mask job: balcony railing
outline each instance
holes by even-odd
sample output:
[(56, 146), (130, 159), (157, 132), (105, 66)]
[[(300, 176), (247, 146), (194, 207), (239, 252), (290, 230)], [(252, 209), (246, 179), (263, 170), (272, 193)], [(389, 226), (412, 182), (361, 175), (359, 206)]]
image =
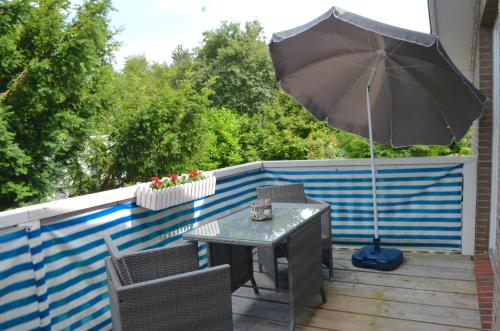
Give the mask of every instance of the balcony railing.
[[(159, 211), (148, 211), (134, 204), (134, 187), (125, 188), (22, 208), (0, 213), (0, 329), (27, 329), (50, 326), (54, 329), (84, 327), (110, 327), (110, 317), (103, 259), (107, 255), (102, 239), (102, 232), (109, 232), (121, 251), (134, 251), (168, 245), (181, 239), (182, 233), (203, 223), (234, 212), (246, 206), (256, 196), (255, 187), (299, 182), (304, 183), (307, 195), (329, 202), (332, 207), (332, 234), (336, 245), (359, 245), (368, 242), (372, 235), (370, 174), (368, 160), (353, 160), (317, 161), (283, 161), (257, 162), (213, 171), (217, 177), (216, 195)], [(427, 158), (379, 159), (377, 181), (380, 212), (380, 230), (384, 244), (410, 249), (444, 250), (473, 255), (475, 231), (476, 157), (438, 157)], [(206, 246), (200, 245), (200, 267), (207, 266)]]

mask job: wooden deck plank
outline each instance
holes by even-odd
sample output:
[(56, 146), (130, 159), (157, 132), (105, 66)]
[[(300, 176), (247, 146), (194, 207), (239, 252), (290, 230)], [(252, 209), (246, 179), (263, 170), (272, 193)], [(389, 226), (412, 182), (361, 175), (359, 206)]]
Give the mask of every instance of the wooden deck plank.
[(379, 273), (396, 275), (415, 276), (444, 279), (457, 280), (462, 280), (475, 281), (475, 276), (473, 270), (457, 268), (446, 268), (410, 265), (404, 263), (395, 270), (393, 271), (388, 271), (370, 270), (354, 267), (351, 262), (352, 261), (341, 259), (333, 259), (333, 263), (334, 269), (340, 269), (354, 271), (364, 271), (372, 273)]
[[(438, 259), (442, 258), (448, 260), (457, 260), (470, 261), (471, 257), (468, 255), (463, 255), (457, 252), (441, 251), (418, 251), (410, 250), (412, 251), (403, 250), (404, 255), (413, 256), (420, 256), (427, 257), (430, 259), (438, 258)], [(351, 253), (357, 250), (354, 248), (341, 247), (336, 247), (333, 244), (333, 251), (343, 253), (341, 252), (346, 252)]]
[[(462, 255), (458, 252), (450, 251), (418, 251), (410, 250), (412, 251), (403, 250), (405, 256), (420, 256), (429, 257), (429, 259), (439, 258), (443, 258), (447, 260), (456, 260), (471, 261), (471, 257), (467, 255)], [(346, 247), (335, 247), (335, 244), (332, 251), (336, 252), (340, 252), (340, 253), (344, 252), (351, 253), (357, 250), (351, 247), (350, 248)]]
[(298, 324), (306, 324), (316, 326), (329, 327), (336, 330), (355, 331), (366, 331), (370, 330), (385, 331), (454, 331), (470, 331), (479, 329), (474, 329), (418, 322), (387, 318), (378, 316), (374, 316), (355, 314), (343, 312), (333, 311), (322, 309), (306, 309), (299, 320)]
[[(414, 254), (407, 254), (405, 264), (393, 272), (381, 272), (373, 270), (353, 268), (350, 262), (351, 251), (340, 251), (334, 250), (334, 282), (324, 281), (327, 302), (323, 304), (317, 295), (297, 321), (298, 325), (297, 330), (332, 330), (363, 331), (367, 330), (442, 331), (453, 331), (480, 330), (480, 323), (476, 292), (475, 276), (471, 275), (471, 261), (461, 256), (431, 255)], [(286, 259), (279, 264), (281, 283), (285, 289), (275, 291), (273, 282), (267, 274), (255, 272), (255, 278), (261, 292), (257, 296), (250, 287), (242, 287), (233, 294), (233, 307), (235, 330), (267, 330), (271, 331), (288, 330), (289, 307), (286, 286)]]
[[(289, 326), (288, 322), (283, 322), (264, 319), (256, 317), (248, 316), (241, 315), (233, 313), (233, 319), (234, 331), (289, 331)], [(313, 327), (309, 326), (297, 326), (296, 329), (298, 331), (318, 331), (331, 330), (327, 329)]]
[[(369, 330), (414, 331), (463, 331), (478, 330), (478, 329), (445, 325), (398, 319), (362, 314), (358, 314), (327, 309), (306, 308), (303, 314), (298, 318), (297, 323), (301, 326), (310, 326), (330, 330), (365, 331)], [(233, 309), (234, 313), (241, 315), (279, 322), (288, 322), (289, 315), (288, 304), (246, 298), (233, 296)]]
[[(414, 303), (410, 303), (380, 299), (367, 298), (342, 295), (327, 291), (327, 301), (324, 305), (319, 299), (319, 295), (308, 305), (312, 308), (319, 308), (352, 313), (357, 314), (371, 315), (392, 318), (415, 321), (447, 325), (474, 328), (478, 328), (480, 325), (478, 310)], [(261, 290), (261, 295), (256, 295), (251, 288), (241, 288), (233, 294), (237, 296), (251, 299), (271, 301), (279, 303), (288, 303), (288, 293), (266, 290)]]
[[(474, 266), (473, 262), (470, 258), (463, 256), (459, 256), (462, 258), (456, 258), (452, 255), (414, 254), (416, 253), (411, 254), (406, 252), (404, 254), (404, 265), (423, 266), (429, 267), (448, 268), (453, 268), (462, 269), (473, 270)], [(351, 257), (354, 251), (342, 250), (333, 250), (333, 258), (336, 259), (351, 260)]]
[[(368, 269), (363, 269), (352, 267), (354, 270), (334, 269), (334, 280), (351, 283), (357, 283), (369, 285), (383, 286), (395, 288), (424, 290), (463, 294), (476, 295), (476, 289), (475, 280), (462, 280), (433, 278), (421, 276), (398, 275), (388, 272), (381, 272)], [(274, 284), (267, 274), (262, 274), (255, 272), (255, 278), (259, 286), (274, 288)], [(280, 273), (280, 279), (285, 280), (282, 284), (286, 284), (286, 264), (280, 263), (279, 267)], [(258, 270), (256, 262), (254, 264), (254, 270)], [(325, 279), (328, 271), (324, 270)], [(328, 286), (328, 282), (324, 283)]]
[[(474, 264), (472, 260), (468, 259), (463, 259), (449, 258), (445, 255), (440, 255), (428, 258), (422, 254), (415, 254), (413, 255), (405, 255), (403, 264), (397, 269), (393, 273), (403, 272), (405, 274), (409, 274), (410, 272), (417, 271), (417, 274), (411, 274), (414, 275), (420, 275), (427, 270), (432, 270), (436, 273), (438, 278), (445, 278), (450, 275), (456, 274), (460, 279), (473, 280), (474, 274)], [(334, 266), (340, 265), (338, 267), (345, 265), (351, 261), (352, 251), (340, 250), (334, 250), (332, 255), (333, 255)], [(280, 264), (286, 263), (286, 259), (282, 258), (278, 260)], [(257, 254), (254, 254), (254, 261), (257, 261)], [(358, 269), (362, 271), (367, 269)], [(354, 268), (351, 263), (351, 268)]]
[[(419, 304), (433, 306), (454, 308), (467, 309), (477, 311), (478, 309), (477, 295), (467, 294), (440, 292), (425, 290), (420, 290), (389, 287), (372, 285), (349, 283), (337, 281), (331, 282), (325, 281), (324, 284), (327, 295), (330, 296), (338, 295), (398, 302)], [(256, 276), (258, 286), (264, 286), (260, 295), (255, 295), (251, 286), (241, 288), (234, 294), (237, 295), (259, 299), (283, 302), (288, 302), (288, 293), (285, 291), (277, 291), (273, 289), (271, 281), (262, 281), (266, 278)]]
[(334, 271), (334, 280), (355, 283), (374, 285), (378, 285), (411, 289), (416, 289), (437, 291), (453, 293), (476, 294), (476, 286), (475, 281), (452, 280), (409, 276), (398, 275), (379, 273), (360, 271), (351, 271), (338, 269)]
[(339, 281), (335, 281), (332, 283), (325, 282), (328, 292), (335, 294), (376, 299), (413, 303), (432, 305), (446, 307), (469, 309), (478, 310), (478, 304), (476, 295), (471, 294), (453, 293), (439, 292), (428, 290), (414, 289), (398, 288), (376, 285), (348, 283)]
[(480, 328), (480, 323), (478, 311), (474, 310), (433, 306), (419, 304), (389, 301), (384, 300), (363, 298), (340, 295), (330, 295), (327, 302), (320, 306), (324, 309), (384, 317), (414, 321), (472, 328)]

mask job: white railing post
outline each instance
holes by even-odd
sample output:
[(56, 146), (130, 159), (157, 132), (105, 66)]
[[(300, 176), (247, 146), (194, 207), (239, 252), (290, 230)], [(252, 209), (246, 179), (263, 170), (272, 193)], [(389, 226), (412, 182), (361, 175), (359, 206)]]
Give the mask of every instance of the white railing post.
[(462, 219), (462, 255), (474, 255), (475, 237), (476, 209), (476, 196), (477, 174), (477, 158), (472, 158), (464, 162), (463, 173), (463, 196)]

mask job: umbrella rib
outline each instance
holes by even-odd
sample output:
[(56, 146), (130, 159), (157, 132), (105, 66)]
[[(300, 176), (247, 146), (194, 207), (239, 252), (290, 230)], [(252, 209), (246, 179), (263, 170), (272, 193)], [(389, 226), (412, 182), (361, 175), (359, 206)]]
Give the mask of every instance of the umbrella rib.
[[(387, 82), (389, 94), (390, 102), (390, 141), (392, 147), (393, 129), (393, 101), (392, 94), (391, 83), (389, 78), (386, 79)], [(386, 75), (389, 75), (387, 74), (389, 73), (385, 72)]]
[(370, 36), (372, 36), (372, 34), (366, 34), (366, 36), (367, 44), (371, 52), (375, 52), (374, 51), (371, 45), (370, 40)]
[(404, 68), (415, 68), (430, 67), (435, 66), (432, 64), (421, 64), (423, 65), (418, 65), (402, 66), (396, 67), (386, 68), (386, 70), (396, 70)]
[[(339, 56), (331, 56), (317, 60), (306, 65), (280, 78), (280, 81), (282, 81), (312, 66), (317, 64), (331, 59), (334, 58), (338, 61), (344, 63), (357, 67), (367, 70), (370, 67), (361, 65), (348, 61), (347, 61), (340, 59), (340, 57), (348, 55), (350, 55), (350, 53), (345, 53)], [(369, 53), (371, 54), (373, 52), (367, 51), (359, 53)]]
[(350, 50), (352, 54), (356, 56), (361, 62), (366, 63), (358, 54), (361, 53), (373, 53), (373, 51), (370, 44), (368, 43), (369, 50), (365, 50), (363, 51), (361, 50), (357, 51), (352, 48), (346, 41), (337, 34), (335, 33), (328, 33), (321, 31), (317, 31), (316, 33), (325, 35), (329, 37), (333, 36), (335, 38), (343, 44)]
[[(434, 67), (442, 73), (444, 73), (451, 77), (452, 77), (461, 81), (462, 83), (467, 82), (465, 85), (467, 88), (480, 103), (482, 103), (481, 101), (471, 87), (472, 85), (468, 82), (466, 78), (463, 77), (458, 70), (453, 70), (453, 72), (451, 72), (441, 67), (441, 66), (430, 64), (430, 65)], [(395, 54), (395, 56), (403, 58), (408, 58), (408, 56), (403, 55), (399, 54)], [(411, 68), (411, 66), (400, 66), (403, 68)], [(449, 63), (450, 62), (445, 58), (443, 59)], [(396, 62), (394, 58), (393, 61), (395, 61)], [(425, 60), (420, 60), (423, 61)]]
[(436, 64), (427, 62), (427, 61), (420, 59), (418, 59), (422, 62), (426, 62), (425, 64), (417, 65), (410, 65), (406, 66), (404, 65), (400, 65), (397, 61), (397, 57), (402, 58), (408, 59), (412, 59), (413, 58), (404, 55), (398, 54), (394, 54), (390, 59), (398, 64), (398, 67), (403, 68), (408, 68), (429, 67), (433, 67), (440, 71), (439, 72), (455, 78), (461, 79), (455, 72), (451, 72), (443, 68)]
[[(285, 76), (281, 77), (279, 81), (281, 82), (284, 80), (294, 76), (295, 75), (300, 72), (315, 65), (324, 61), (330, 60), (331, 58), (335, 58), (337, 61), (351, 65), (354, 67), (356, 67), (367, 70), (371, 68), (369, 67), (363, 66), (356, 63), (351, 62), (340, 59), (340, 56), (329, 56), (331, 57), (321, 59), (310, 63), (303, 67), (292, 72)], [(349, 55), (349, 53), (344, 53), (346, 54), (342, 54), (342, 56), (347, 55)], [(372, 53), (367, 51), (366, 53)]]
[(338, 58), (335, 58), (339, 61), (337, 62), (340, 62), (351, 65), (357, 67), (364, 69), (370, 69), (370, 67), (361, 65), (348, 61), (342, 60)]
[[(337, 34), (335, 32), (333, 35), (336, 39), (341, 41), (361, 62), (365, 62), (358, 54), (359, 52), (354, 50), (348, 43), (346, 43), (344, 39)], [(370, 52), (372, 52), (371, 50), (370, 48)], [(367, 66), (369, 65), (367, 62)]]
[[(358, 77), (353, 81), (351, 85), (350, 85), (342, 91), (339, 95), (344, 95), (350, 92), (350, 91), (357, 82), (370, 68), (368, 67), (358, 75)], [(326, 119), (328, 119), (329, 116), (333, 111), (337, 105), (341, 98), (338, 98), (336, 102), (332, 105), (332, 107), (328, 110)]]
[(389, 54), (386, 55), (389, 56), (393, 54), (403, 43), (403, 41), (399, 41), (397, 45), (391, 50)]
[[(392, 78), (397, 79), (403, 82), (419, 87), (424, 87), (423, 89), (426, 93), (431, 99), (439, 111), (441, 116), (445, 122), (452, 136), (452, 139), (456, 139), (456, 136), (447, 119), (443, 111), (434, 97), (426, 87), (422, 84), (420, 82), (416, 83), (403, 79), (397, 76), (394, 76), (388, 73), (387, 74), (388, 76)], [(394, 59), (390, 59), (393, 61), (397, 63)], [(405, 69), (404, 66), (401, 66), (402, 69)], [(409, 71), (404, 70), (407, 72)], [(417, 77), (416, 80), (418, 81)]]

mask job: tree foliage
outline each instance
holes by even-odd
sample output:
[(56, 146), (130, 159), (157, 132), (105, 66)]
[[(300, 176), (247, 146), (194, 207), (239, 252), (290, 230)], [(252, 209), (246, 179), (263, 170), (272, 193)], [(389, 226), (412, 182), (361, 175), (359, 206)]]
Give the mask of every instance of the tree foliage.
[(170, 70), (166, 65), (150, 64), (143, 56), (128, 58), (122, 73), (115, 78), (114, 94), (120, 96), (114, 100), (115, 110), (108, 113), (108, 119), (102, 122), (101, 135), (88, 146), (87, 154), (82, 160), (83, 164), (90, 165), (86, 176), (82, 173), (76, 186), (79, 192), (85, 192), (87, 188), (104, 189), (143, 181), (155, 174), (167, 174), (177, 171), (188, 171), (195, 165), (202, 150), (204, 138), (206, 134), (206, 124), (202, 119), (202, 112), (207, 106), (207, 97), (198, 93), (185, 80), (177, 90), (170, 85)]
[[(7, 178), (0, 178), (2, 190), (0, 197), (3, 206), (10, 206), (33, 200), (42, 200), (54, 192), (54, 187), (67, 172), (68, 167), (74, 163), (88, 136), (90, 119), (102, 110), (103, 101), (99, 92), (105, 81), (101, 79), (103, 70), (108, 67), (113, 48), (112, 38), (113, 34), (108, 25), (108, 13), (110, 9), (110, 0), (89, 0), (71, 11), (69, 1), (61, 0), (27, 1), (23, 0), (0, 1), (0, 84), (3, 140), (11, 146), (8, 153), (11, 162), (20, 164), (19, 170), (13, 172), (2, 168), (2, 173), (8, 173)], [(30, 188), (28, 193), (24, 187)]]
[(247, 115), (240, 115), (235, 111), (225, 108), (216, 109), (208, 108), (203, 114), (204, 121), (208, 126), (208, 131), (204, 141), (203, 148), (205, 152), (198, 165), (203, 169), (210, 170), (225, 167), (242, 163), (246, 161), (247, 157), (244, 152), (242, 144), (242, 139), (244, 134), (245, 124), (249, 119)]
[(29, 156), (24, 153), (15, 140), (15, 136), (8, 128), (8, 117), (13, 114), (7, 112), (5, 108), (0, 105), (0, 169), (2, 170), (0, 173), (0, 209), (4, 209), (14, 204), (18, 204), (34, 195), (28, 182), (26, 182), (26, 178), (31, 160)]
[(196, 65), (194, 69), (197, 73), (193, 76), (199, 87), (209, 88), (213, 92), (210, 97), (213, 107), (225, 107), (236, 110), (241, 113), (254, 114), (263, 106), (272, 101), (276, 94), (277, 90), (274, 73), (267, 47), (264, 41), (262, 26), (257, 22), (246, 23), (243, 30), (238, 23), (224, 23), (217, 30), (205, 32), (201, 47), (195, 51), (196, 55)]
[[(88, 193), (148, 180), (152, 176), (163, 176), (196, 168), (213, 169), (259, 160), (324, 159), (369, 157), (369, 147), (366, 139), (331, 128), (315, 119), (293, 99), (278, 89), (262, 28), (257, 21), (243, 24), (223, 22), (217, 29), (205, 32), (200, 46), (192, 50), (180, 46), (173, 51), (171, 65), (152, 63), (142, 56), (131, 56), (119, 72), (109, 65), (115, 45), (109, 23), (110, 0), (87, 0), (72, 10), (69, 0), (0, 0), (0, 209), (9, 208), (50, 198), (58, 185), (70, 186), (69, 194)], [(376, 146), (377, 157), (453, 155), (470, 154), (470, 136), (462, 142), (448, 147), (417, 146), (396, 150), (388, 146)]]

